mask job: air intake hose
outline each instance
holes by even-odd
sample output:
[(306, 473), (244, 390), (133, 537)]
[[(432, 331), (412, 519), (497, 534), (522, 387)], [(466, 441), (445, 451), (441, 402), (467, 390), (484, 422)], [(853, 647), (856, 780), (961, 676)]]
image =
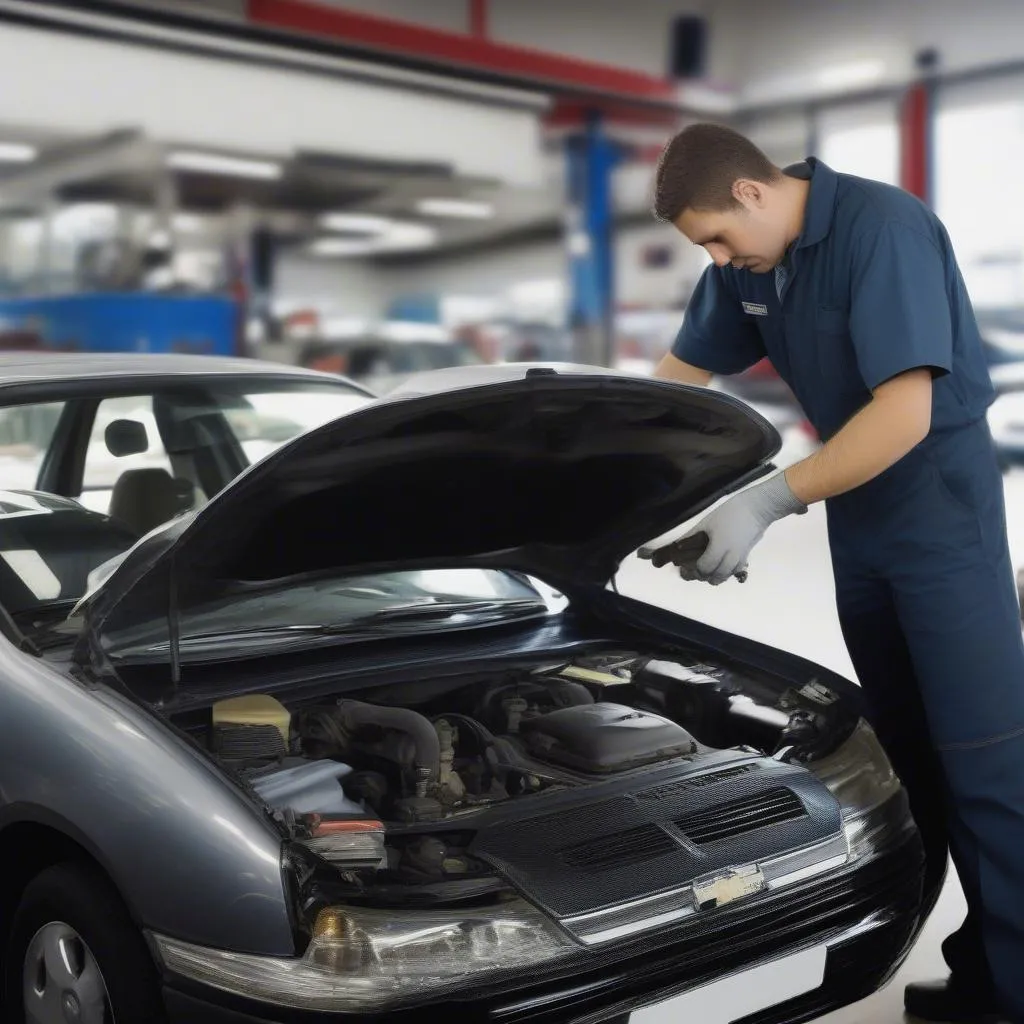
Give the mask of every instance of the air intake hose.
[(415, 767), (417, 776), (422, 778), (432, 786), (438, 783), (440, 775), (440, 740), (433, 724), (424, 716), (410, 709), (379, 706), (353, 700), (341, 699), (337, 704), (339, 720), (346, 732), (351, 733), (362, 727), (373, 726), (405, 733), (412, 738), (415, 748)]

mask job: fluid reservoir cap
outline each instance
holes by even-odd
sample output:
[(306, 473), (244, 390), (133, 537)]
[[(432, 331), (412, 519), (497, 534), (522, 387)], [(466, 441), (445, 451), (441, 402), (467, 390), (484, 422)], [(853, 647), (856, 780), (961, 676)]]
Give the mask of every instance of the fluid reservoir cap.
[(290, 722), (291, 716), (287, 709), (273, 696), (261, 694), (254, 694), (220, 701), (213, 705), (212, 718), (214, 726), (274, 726), (280, 731), (286, 747), (289, 741)]

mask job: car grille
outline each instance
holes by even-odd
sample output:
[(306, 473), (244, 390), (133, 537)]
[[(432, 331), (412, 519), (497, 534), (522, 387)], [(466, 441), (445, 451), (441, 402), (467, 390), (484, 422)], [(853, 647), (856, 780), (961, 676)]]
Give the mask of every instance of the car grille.
[(681, 832), (695, 845), (700, 846), (741, 836), (759, 829), (776, 825), (802, 817), (806, 814), (803, 804), (790, 789), (779, 788), (747, 798), (719, 805), (703, 812), (678, 819), (675, 823)]
[(685, 930), (673, 929), (636, 939), (589, 959), (589, 969), (559, 980), (544, 977), (547, 971), (534, 969), (535, 987), (517, 992), (511, 1000), (493, 991), (478, 991), (478, 998), (490, 1003), (488, 1017), (495, 1024), (556, 1024), (570, 1020), (588, 1024), (628, 1011), (631, 999), (647, 999), (667, 986), (675, 989), (685, 982), (695, 986), (783, 951), (818, 941), (823, 933), (857, 925), (870, 916), (885, 913), (896, 918), (891, 928), (869, 933), (836, 956), (825, 988), (745, 1021), (741, 1024), (775, 1024), (779, 1021), (803, 1021), (837, 1004), (872, 992), (900, 954), (916, 925), (923, 874), (923, 851), (917, 839), (873, 863), (806, 885), (799, 891), (759, 904), (718, 911), (691, 920)]
[(566, 848), (561, 855), (565, 863), (573, 868), (598, 870), (615, 865), (636, 864), (676, 850), (678, 845), (658, 825), (647, 825), (615, 833), (597, 842), (591, 841)]

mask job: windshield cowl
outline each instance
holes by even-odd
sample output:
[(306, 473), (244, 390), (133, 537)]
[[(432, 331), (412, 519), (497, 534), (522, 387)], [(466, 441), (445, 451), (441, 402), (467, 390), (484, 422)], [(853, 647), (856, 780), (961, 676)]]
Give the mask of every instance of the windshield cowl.
[[(107, 653), (114, 664), (166, 663), (169, 657), (182, 664), (232, 660), (373, 640), (480, 628), (546, 617), (559, 607), (558, 601), (544, 597), (528, 579), (496, 570), (411, 571), (340, 580), (321, 576), (232, 589), (230, 593), (179, 610), (176, 631), (169, 631), (165, 622), (148, 622), (113, 635)], [(450, 592), (459, 585), (468, 593)]]

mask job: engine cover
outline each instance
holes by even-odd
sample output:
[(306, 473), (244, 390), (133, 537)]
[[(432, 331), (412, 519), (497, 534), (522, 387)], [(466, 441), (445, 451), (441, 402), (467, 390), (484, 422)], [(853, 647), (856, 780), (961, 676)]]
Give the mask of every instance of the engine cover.
[(693, 737), (679, 725), (660, 716), (614, 703), (597, 703), (564, 708), (521, 723), (520, 731), (530, 753), (539, 760), (563, 767), (594, 774), (612, 773), (696, 753), (699, 747)]

